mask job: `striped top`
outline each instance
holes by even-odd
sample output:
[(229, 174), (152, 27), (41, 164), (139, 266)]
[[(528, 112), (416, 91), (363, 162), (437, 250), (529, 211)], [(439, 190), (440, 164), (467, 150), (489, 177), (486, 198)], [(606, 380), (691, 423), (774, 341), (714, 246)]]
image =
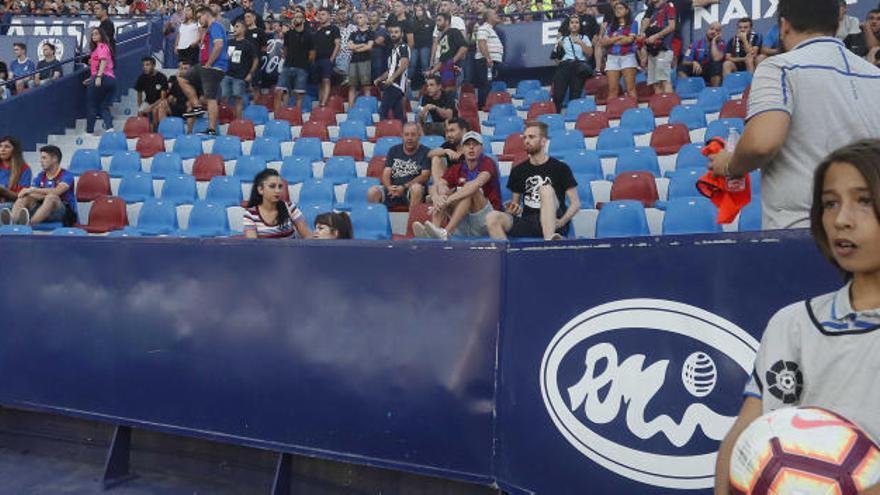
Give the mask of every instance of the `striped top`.
[[(606, 31), (606, 37), (625, 36), (635, 36), (639, 33), (638, 24), (634, 21), (630, 26), (622, 26), (616, 22), (608, 24)], [(615, 44), (610, 47), (608, 51), (609, 55), (614, 55), (623, 56), (631, 53), (635, 53), (635, 39), (631, 42), (626, 44)]]
[(289, 221), (282, 225), (271, 225), (265, 222), (261, 215), (258, 207), (248, 208), (243, 217), (243, 227), (245, 232), (255, 230), (258, 238), (281, 238), (292, 237), (296, 233), (295, 222), (304, 218), (303, 214), (295, 204), (289, 202), (286, 203), (290, 217)]
[[(487, 22), (479, 26), (476, 33), (476, 37), (477, 41), (482, 40), (486, 40), (491, 61), (500, 63), (503, 61), (504, 49), (502, 42), (491, 24)], [(475, 54), (475, 59), (480, 59), (484, 58), (482, 54), (478, 49)]]

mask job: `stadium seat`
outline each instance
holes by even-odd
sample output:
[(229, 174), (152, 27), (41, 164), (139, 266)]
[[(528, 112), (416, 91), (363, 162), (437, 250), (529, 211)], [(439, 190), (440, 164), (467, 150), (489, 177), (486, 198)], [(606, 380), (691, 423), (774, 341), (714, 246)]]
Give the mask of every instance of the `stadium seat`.
[(157, 131), (167, 139), (175, 139), (180, 136), (185, 134), (185, 122), (181, 117), (168, 116), (159, 123)]
[(525, 154), (523, 138), (521, 133), (511, 133), (506, 137), (502, 153), (499, 157), (500, 160), (505, 161), (513, 161), (517, 158)]
[(267, 161), (282, 161), (281, 144), (279, 138), (269, 137), (257, 137), (254, 141), (250, 154), (253, 156), (259, 156), (263, 158)]
[(330, 181), (335, 185), (344, 184), (357, 177), (355, 160), (350, 156), (333, 156), (327, 160), (323, 174), (323, 179)]
[(731, 129), (735, 129), (740, 136), (741, 136), (744, 131), (744, 122), (742, 119), (730, 118), (726, 118), (713, 121), (707, 127), (704, 140), (708, 142), (712, 137), (719, 137), (726, 140), (727, 139)]
[(367, 177), (373, 177), (381, 180), (384, 172), (386, 160), (385, 156), (373, 156), (368, 164), (367, 173)]
[(691, 144), (686, 144), (679, 149), (675, 165), (676, 170), (695, 168), (705, 171), (710, 160), (702, 154), (701, 145), (696, 143)]
[(77, 202), (90, 202), (100, 197), (111, 195), (111, 189), (110, 178), (107, 172), (99, 170), (84, 171), (80, 176), (76, 186), (75, 194)]
[(388, 211), (385, 205), (379, 204), (369, 203), (355, 206), (351, 212), (351, 218), (353, 229), (353, 237), (356, 239), (371, 239), (382, 240), (391, 239), (391, 226)]
[(138, 224), (135, 230), (142, 235), (167, 235), (172, 234), (179, 229), (176, 210), (176, 205), (172, 202), (166, 200), (156, 199), (150, 199), (145, 202), (138, 215)]
[(719, 233), (723, 230), (716, 220), (717, 216), (717, 209), (708, 198), (700, 197), (686, 197), (673, 199), (667, 202), (662, 225), (663, 235), (711, 233)]
[(320, 161), (324, 158), (321, 140), (319, 138), (311, 137), (301, 137), (295, 141), (292, 153), (295, 156), (301, 156), (308, 157), (313, 161)]
[(415, 205), (409, 209), (407, 221), (407, 226), (405, 234), (403, 235), (403, 239), (413, 239), (415, 236), (412, 226), (414, 222), (419, 222), (423, 223), (431, 220), (430, 205), (426, 203), (421, 203), (416, 205)]
[(595, 95), (603, 89), (605, 89), (607, 94), (608, 82), (607, 77), (603, 74), (597, 74), (592, 77), (587, 79), (585, 82), (584, 90), (587, 95)]
[(345, 108), (344, 103), (345, 101), (343, 97), (339, 95), (331, 95), (327, 101), (326, 107), (332, 109), (334, 113), (339, 114), (345, 113)]
[(615, 174), (618, 175), (623, 173), (643, 171), (651, 173), (655, 177), (661, 176), (657, 154), (653, 148), (649, 147), (638, 147), (621, 151), (618, 156), (615, 168)]
[(340, 138), (334, 146), (333, 153), (334, 157), (351, 157), (357, 161), (364, 161), (364, 153), (363, 144), (359, 138), (347, 137), (345, 138)]
[(178, 235), (186, 237), (212, 237), (225, 236), (230, 234), (227, 214), (224, 206), (205, 201), (198, 201), (194, 205), (190, 213), (187, 230), (177, 230)]
[(223, 156), (215, 153), (211, 154), (203, 154), (196, 157), (192, 170), (192, 174), (197, 181), (207, 181), (216, 176), (225, 176), (225, 170)]
[(459, 117), (466, 121), (470, 127), (474, 132), (481, 132), (481, 125), (478, 112), (468, 113), (464, 111), (459, 111)]
[(137, 230), (131, 227), (124, 227), (124, 228), (108, 232), (105, 237), (118, 238), (143, 237)]
[(629, 108), (623, 112), (621, 117), (620, 126), (629, 129), (636, 135), (646, 134), (652, 132), (655, 128), (655, 117), (650, 109), (642, 108)]
[(348, 122), (359, 122), (366, 126), (373, 124), (373, 115), (370, 110), (364, 106), (353, 106), (348, 112), (346, 121), (340, 124), (340, 134), (341, 132), (342, 126)]
[(189, 133), (191, 135), (196, 135), (204, 139), (209, 139), (204, 133), (208, 130), (208, 120), (204, 115), (195, 119)]
[(574, 152), (569, 152), (563, 155), (562, 159), (571, 169), (574, 174), (579, 176), (588, 178), (588, 180), (604, 180), (605, 178), (602, 169), (601, 159), (596, 151), (588, 150), (581, 150)]
[(466, 93), (462, 92), (457, 104), (459, 111), (465, 110), (466, 111), (475, 112), (479, 110), (477, 106), (477, 96), (473, 93)]
[(374, 186), (379, 186), (380, 182), (376, 179), (371, 177), (357, 178), (349, 180), (345, 190), (344, 202), (337, 207), (341, 210), (349, 211), (354, 207), (364, 205), (368, 203), (367, 198), (369, 189)]
[(643, 81), (641, 81), (636, 83), (636, 95), (638, 103), (649, 103), (655, 95), (654, 88)]
[(580, 98), (569, 101), (565, 111), (564, 118), (565, 122), (577, 122), (579, 115), (585, 112), (595, 112), (597, 109), (595, 99), (590, 96)]
[(120, 178), (129, 173), (139, 172), (141, 169), (141, 159), (139, 153), (128, 151), (118, 151), (112, 155), (109, 170), (110, 176), (114, 178)]
[(550, 135), (549, 154), (555, 157), (563, 156), (567, 152), (584, 150), (585, 148), (583, 135), (577, 131), (562, 131)]
[(166, 177), (161, 190), (161, 199), (177, 206), (183, 204), (192, 204), (198, 199), (196, 181), (194, 176), (180, 174), (182, 175), (170, 176)]
[(637, 201), (613, 201), (603, 205), (599, 212), (596, 225), (596, 238), (611, 238), (645, 236), (650, 235), (645, 212), (643, 205)]
[(318, 123), (324, 126), (333, 126), (337, 125), (336, 112), (332, 109), (328, 107), (320, 107), (320, 106), (312, 109), (309, 116), (309, 122)]
[(242, 147), (241, 138), (235, 135), (228, 135), (226, 136), (217, 136), (214, 141), (212, 153), (221, 155), (224, 160), (234, 160), (242, 155)]
[(706, 87), (704, 79), (701, 77), (684, 77), (677, 80), (675, 84), (675, 92), (683, 99), (693, 99), (697, 98), (701, 91)]
[(688, 168), (679, 169), (671, 173), (667, 194), (668, 201), (678, 198), (683, 198), (700, 196), (700, 192), (696, 189), (696, 183), (705, 173), (705, 169)]
[(383, 137), (402, 137), (403, 127), (401, 121), (394, 119), (383, 119), (375, 124), (375, 136), (373, 140), (374, 142)]
[(554, 103), (551, 101), (536, 101), (529, 106), (527, 116), (527, 120), (535, 120), (538, 116), (546, 114), (553, 114), (558, 113)]
[(523, 104), (518, 107), (518, 110), (523, 111), (529, 110), (534, 103), (540, 102), (549, 101), (551, 97), (548, 90), (541, 88), (533, 89), (527, 92), (523, 98)]
[(69, 167), (69, 171), (77, 175), (90, 170), (102, 170), (100, 154), (94, 149), (81, 149), (76, 150), (73, 155)]
[(328, 126), (333, 125), (322, 121), (314, 121), (310, 120), (303, 125), (300, 132), (300, 138), (313, 138), (322, 141), (330, 141), (329, 135)]
[(193, 159), (204, 152), (203, 149), (201, 136), (195, 135), (186, 135), (184, 134), (177, 137), (172, 150), (179, 155), (181, 159)]
[(222, 125), (229, 124), (235, 119), (235, 113), (233, 109), (227, 104), (222, 102), (218, 102), (218, 124)]
[(506, 82), (499, 80), (493, 80), (490, 86), (490, 91), (502, 91), (506, 92), (508, 88)]
[(254, 100), (254, 103), (263, 107), (270, 111), (274, 108), (275, 96), (274, 92), (268, 93), (257, 92), (258, 93)]
[(498, 103), (491, 107), (488, 113), (487, 119), (482, 122), (483, 125), (495, 127), (495, 121), (503, 117), (510, 116), (518, 116), (515, 107), (509, 103)]
[(165, 151), (165, 145), (164, 138), (161, 134), (155, 133), (149, 133), (141, 136), (136, 143), (136, 151), (144, 158), (151, 158), (157, 153)]
[(335, 199), (334, 184), (328, 180), (320, 180), (315, 179), (304, 182), (300, 191), (299, 200), (299, 204), (313, 204), (318, 203), (331, 205), (335, 203)]
[(386, 156), (391, 147), (402, 143), (402, 138), (398, 137), (384, 137), (377, 140), (374, 149), (373, 156)]
[(118, 197), (106, 196), (95, 200), (89, 210), (88, 225), (77, 225), (77, 227), (85, 230), (90, 233), (104, 233), (114, 230), (121, 229), (128, 224), (126, 205), (125, 201)]
[(133, 116), (127, 119), (124, 125), (123, 132), (128, 139), (136, 139), (143, 135), (151, 132), (151, 127), (149, 117)]
[(601, 158), (616, 157), (620, 151), (635, 147), (634, 136), (630, 130), (618, 127), (613, 128), (607, 128), (602, 130), (599, 135), (597, 143), (597, 152)]
[(302, 113), (299, 107), (281, 107), (274, 115), (275, 119), (287, 121), (292, 126), (301, 126), (303, 123)]
[(649, 107), (652, 111), (655, 117), (668, 117), (673, 109), (681, 104), (681, 98), (676, 93), (666, 93), (662, 94), (657, 94), (652, 97), (649, 103)]
[(242, 115), (242, 118), (252, 121), (254, 125), (264, 125), (269, 119), (269, 114), (268, 110), (265, 106), (257, 104), (251, 104), (244, 108)]
[(284, 158), (282, 164), (280, 172), (281, 176), (291, 184), (301, 183), (312, 178), (312, 166), (311, 161), (308, 157), (296, 156), (289, 156)]
[(689, 130), (705, 128), (707, 124), (705, 114), (699, 106), (693, 105), (680, 105), (675, 107), (670, 114), (668, 122), (671, 124), (680, 123), (686, 125)]
[(524, 123), (523, 119), (517, 116), (503, 116), (496, 119), (492, 139), (494, 141), (502, 141), (512, 134), (521, 134), (524, 130)]
[(727, 101), (721, 109), (719, 114), (719, 118), (735, 118), (746, 119), (748, 106), (747, 101), (743, 99)]
[(543, 123), (547, 124), (549, 132), (561, 132), (566, 130), (565, 121), (562, 115), (557, 114), (545, 114), (538, 116), (536, 120)]
[(622, 96), (607, 101), (606, 112), (610, 119), (620, 119), (625, 110), (638, 108), (638, 102), (636, 98), (629, 96)]
[(749, 71), (732, 72), (724, 77), (722, 87), (726, 89), (730, 95), (736, 95), (741, 94), (751, 85), (753, 75)]
[(574, 176), (577, 183), (577, 191), (581, 204), (580, 209), (595, 209), (595, 201), (592, 193), (591, 180), (588, 176), (575, 174)]
[(142, 202), (154, 196), (153, 189), (153, 178), (151, 174), (139, 172), (129, 174), (122, 178), (118, 191), (118, 196), (128, 204)]
[(760, 198), (753, 195), (752, 201), (741, 210), (739, 217), (739, 221), (738, 230), (741, 232), (758, 231), (762, 230), (762, 214)]
[(121, 132), (106, 132), (101, 136), (98, 147), (98, 151), (101, 156), (110, 156), (119, 151), (127, 151), (128, 147), (125, 134)]
[(183, 173), (182, 157), (177, 153), (173, 152), (162, 152), (164, 153), (159, 153), (153, 157), (150, 172), (153, 177), (157, 179), (163, 179), (167, 176), (184, 174)]
[(597, 137), (603, 129), (607, 129), (609, 126), (609, 120), (608, 115), (604, 112), (595, 111), (597, 112), (585, 112), (580, 114), (576, 122), (575, 128), (580, 131), (584, 137)]
[(698, 96), (697, 101), (697, 106), (701, 107), (704, 113), (716, 113), (720, 111), (725, 102), (729, 100), (729, 95), (726, 89), (722, 87), (707, 87), (702, 90)]
[(677, 153), (682, 146), (691, 142), (689, 133), (687, 127), (683, 124), (666, 124), (657, 127), (654, 131), (651, 136), (650, 146), (655, 149), (658, 155), (664, 156)]
[(252, 155), (248, 156), (243, 156), (238, 159), (235, 166), (234, 177), (238, 178), (241, 181), (252, 182), (255, 176), (267, 168), (265, 156), (260, 155)]
[(51, 231), (51, 235), (56, 236), (87, 236), (88, 232), (80, 228), (72, 227), (60, 227), (62, 228), (57, 228)]
[(420, 138), (420, 143), (430, 149), (438, 148), (445, 142), (445, 138), (441, 136), (433, 135), (422, 135)]
[(206, 195), (206, 201), (227, 207), (240, 205), (243, 199), (241, 187), (241, 179), (237, 177), (215, 176), (209, 182)]
[(256, 137), (255, 126), (252, 120), (246, 119), (236, 119), (230, 123), (226, 134), (230, 136), (236, 136), (243, 141), (248, 141), (252, 140)]
[(655, 203), (659, 198), (654, 175), (649, 172), (628, 172), (619, 174), (615, 178), (611, 190), (611, 201), (626, 200), (634, 200), (639, 201), (646, 207), (653, 207)]
[(512, 97), (508, 92), (504, 91), (496, 91), (490, 93), (487, 97), (485, 105), (483, 110), (488, 112), (497, 104), (512, 104)]
[(19, 235), (33, 235), (33, 230), (30, 226), (20, 225), (0, 225), (0, 236)]
[(539, 80), (531, 79), (526, 79), (518, 82), (515, 91), (515, 96), (518, 98), (524, 98), (529, 91), (541, 88), (541, 84)]
[(272, 119), (266, 122), (263, 132), (263, 137), (268, 137), (277, 139), (283, 142), (290, 141), (292, 140), (291, 124), (285, 120)]
[(369, 113), (378, 113), (379, 109), (379, 103), (378, 99), (374, 96), (367, 96), (361, 95), (356, 98), (354, 106), (362, 108), (365, 108), (371, 112)]
[(367, 141), (368, 139), (366, 124), (362, 120), (348, 118), (346, 121), (340, 123), (339, 127), (338, 138), (356, 138), (362, 141)]

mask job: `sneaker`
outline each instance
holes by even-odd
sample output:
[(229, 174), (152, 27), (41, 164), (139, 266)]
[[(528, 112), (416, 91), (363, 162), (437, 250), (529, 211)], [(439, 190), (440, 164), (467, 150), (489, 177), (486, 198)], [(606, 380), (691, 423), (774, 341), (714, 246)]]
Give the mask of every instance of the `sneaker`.
[(431, 237), (442, 240), (448, 240), (448, 232), (443, 228), (438, 227), (434, 225), (429, 221), (425, 222), (424, 226), (430, 235)]
[(24, 208), (20, 208), (22, 209), (17, 210), (13, 216), (13, 224), (20, 225), (29, 225), (30, 219), (30, 214), (28, 210)]
[(8, 208), (3, 208), (5, 209), (0, 210), (0, 225), (12, 225), (12, 210)]
[(105, 128), (103, 132), (106, 134), (106, 133), (110, 133), (115, 132), (114, 128), (112, 127), (108, 128)]
[(208, 129), (201, 131), (198, 133), (199, 135), (212, 136), (217, 136), (217, 131), (214, 129)]
[(428, 238), (430, 237), (424, 225), (420, 222), (417, 221), (412, 224), (414, 236), (418, 238)]
[(563, 236), (562, 235), (558, 233), (554, 233), (553, 236), (551, 236), (550, 240), (553, 241), (559, 241), (563, 240)]
[(189, 118), (198, 117), (204, 115), (206, 112), (204, 108), (200, 106), (197, 106), (188, 111), (184, 112), (182, 115), (183, 118)]

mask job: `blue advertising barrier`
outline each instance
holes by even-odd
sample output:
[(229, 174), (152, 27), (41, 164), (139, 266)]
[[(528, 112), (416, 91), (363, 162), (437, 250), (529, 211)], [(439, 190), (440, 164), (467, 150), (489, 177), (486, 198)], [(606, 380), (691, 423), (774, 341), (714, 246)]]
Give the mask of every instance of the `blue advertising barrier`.
[[(93, 17), (56, 17), (48, 18), (44, 17), (14, 16), (9, 26), (8, 35), (13, 36), (38, 36), (43, 37), (74, 36), (82, 49), (88, 52), (89, 36), (84, 36), (88, 30), (99, 25), (99, 21)], [(161, 37), (161, 18), (125, 18), (111, 17), (117, 32), (117, 37), (124, 31), (138, 27), (142, 27), (159, 22), (160, 26), (159, 32)], [(154, 39), (151, 44), (155, 43)]]
[[(0, 60), (10, 62), (15, 59), (13, 52), (13, 47), (14, 43), (24, 43), (27, 48), (27, 54), (36, 64), (44, 58), (42, 51), (44, 43), (50, 43), (55, 46), (56, 51), (55, 54), (57, 60), (61, 61), (66, 60), (74, 56), (77, 52), (77, 41), (75, 37), (71, 36), (55, 36), (51, 37), (35, 36), (0, 36)], [(70, 67), (65, 67), (66, 71), (70, 71)]]

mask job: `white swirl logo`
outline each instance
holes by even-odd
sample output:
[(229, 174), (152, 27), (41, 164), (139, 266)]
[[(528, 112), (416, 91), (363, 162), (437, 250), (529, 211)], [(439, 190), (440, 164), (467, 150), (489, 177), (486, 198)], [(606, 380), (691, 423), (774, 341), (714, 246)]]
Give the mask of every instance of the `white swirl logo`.
[[(554, 337), (545, 351), (540, 370), (540, 383), (543, 400), (552, 421), (569, 443), (588, 458), (614, 473), (647, 484), (674, 489), (704, 489), (713, 487), (716, 451), (672, 455), (640, 451), (605, 438), (591, 429), (590, 424), (604, 425), (615, 421), (623, 406), (626, 426), (634, 436), (645, 441), (661, 433), (677, 448), (687, 446), (698, 426), (709, 439), (721, 440), (736, 418), (719, 414), (702, 403), (689, 404), (679, 422), (664, 414), (651, 419), (645, 418), (649, 403), (662, 390), (669, 361), (661, 360), (652, 363), (645, 354), (637, 354), (621, 359), (614, 344), (614, 331), (642, 328), (688, 337), (729, 357), (742, 371), (742, 375), (725, 380), (745, 380), (751, 371), (758, 346), (757, 340), (733, 323), (697, 307), (671, 301), (651, 299), (632, 299), (612, 302), (585, 311), (568, 322)], [(721, 377), (714, 361), (705, 352), (694, 352), (688, 356), (681, 369), (682, 384), (693, 397), (701, 398), (710, 395)], [(561, 391), (558, 376), (561, 363), (576, 346), (588, 339), (597, 340), (586, 351), (583, 361), (585, 369), (582, 379)], [(577, 418), (576, 411), (585, 415), (587, 422)]]

